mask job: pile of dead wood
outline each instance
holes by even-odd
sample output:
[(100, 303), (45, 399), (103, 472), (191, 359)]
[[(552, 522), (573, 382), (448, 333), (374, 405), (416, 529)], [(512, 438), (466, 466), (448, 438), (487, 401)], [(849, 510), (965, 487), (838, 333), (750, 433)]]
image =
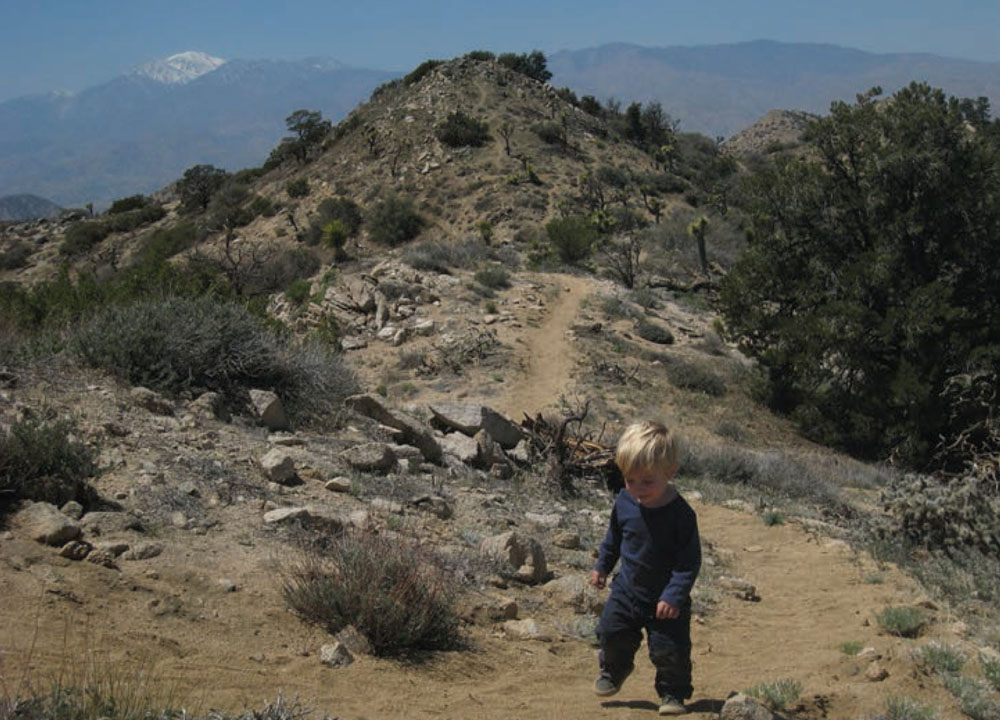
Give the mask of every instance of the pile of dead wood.
[(520, 425), (534, 456), (545, 459), (548, 479), (559, 486), (565, 492), (574, 493), (576, 480), (602, 480), (606, 487), (613, 492), (620, 490), (624, 485), (621, 473), (614, 461), (614, 447), (600, 443), (604, 429), (594, 439), (593, 434), (583, 431), (583, 423), (589, 410), (589, 400), (582, 408), (559, 419), (546, 418), (539, 412), (533, 419), (526, 414)]

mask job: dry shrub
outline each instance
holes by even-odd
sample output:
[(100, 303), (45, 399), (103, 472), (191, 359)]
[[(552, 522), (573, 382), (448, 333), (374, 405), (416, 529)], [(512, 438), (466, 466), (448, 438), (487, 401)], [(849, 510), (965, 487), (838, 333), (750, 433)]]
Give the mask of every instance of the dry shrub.
[(300, 559), (287, 570), (283, 582), (283, 593), (288, 606), (305, 621), (318, 625), (334, 634), (351, 624), (369, 640), (376, 656), (405, 656), (417, 651), (453, 649), (459, 647), (459, 621), (456, 604), (459, 587), (454, 576), (431, 550), (401, 537), (388, 538), (370, 533), (351, 531), (305, 548)]

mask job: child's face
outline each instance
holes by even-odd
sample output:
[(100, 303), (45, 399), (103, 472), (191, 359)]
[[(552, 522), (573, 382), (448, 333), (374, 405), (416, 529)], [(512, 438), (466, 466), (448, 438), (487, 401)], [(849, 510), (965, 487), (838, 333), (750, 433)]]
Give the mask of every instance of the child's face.
[(666, 466), (659, 466), (634, 468), (625, 478), (625, 485), (628, 492), (644, 506), (655, 507), (661, 504), (666, 500), (671, 482), (678, 468), (677, 463)]

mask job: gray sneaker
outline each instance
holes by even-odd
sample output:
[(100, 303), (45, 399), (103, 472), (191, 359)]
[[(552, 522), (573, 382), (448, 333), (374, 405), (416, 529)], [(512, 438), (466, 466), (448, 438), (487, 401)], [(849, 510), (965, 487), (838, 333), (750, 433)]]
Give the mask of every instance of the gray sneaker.
[(616, 683), (610, 673), (602, 670), (594, 685), (594, 690), (595, 694), (602, 697), (606, 697), (614, 695), (618, 693), (624, 681), (632, 671), (628, 673)]
[(659, 715), (676, 715), (685, 714), (687, 711), (683, 701), (670, 694), (666, 694), (661, 699), (659, 709)]

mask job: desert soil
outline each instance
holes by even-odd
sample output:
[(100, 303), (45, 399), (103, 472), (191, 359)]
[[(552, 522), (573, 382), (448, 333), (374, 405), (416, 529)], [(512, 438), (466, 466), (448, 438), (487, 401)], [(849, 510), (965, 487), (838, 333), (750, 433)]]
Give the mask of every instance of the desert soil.
[[(280, 589), (280, 569), (288, 560), (281, 547), (256, 533), (260, 510), (244, 504), (217, 509), (221, 523), (203, 534), (165, 528), (163, 554), (153, 559), (119, 563), (120, 570), (60, 558), (55, 551), (10, 532), (0, 536), (0, 683), (8, 693), (27, 682), (83, 675), (84, 668), (141, 667), (191, 709), (258, 707), (278, 693), (302, 698), (315, 712), (352, 720), (392, 718), (603, 719), (649, 718), (656, 715), (651, 667), (642, 648), (635, 672), (617, 697), (601, 700), (592, 694), (597, 652), (588, 641), (563, 631), (573, 623), (573, 612), (547, 604), (539, 588), (510, 588), (523, 616), (537, 619), (545, 639), (511, 640), (498, 627), (469, 626), (470, 650), (442, 653), (419, 665), (361, 656), (349, 667), (334, 670), (319, 664), (318, 651), (330, 638), (286, 612)], [(716, 602), (693, 625), (695, 694), (690, 703), (693, 717), (713, 717), (729, 694), (760, 683), (791, 677), (803, 683), (802, 717), (856, 718), (877, 715), (890, 695), (910, 695), (941, 706), (943, 718), (960, 716), (936, 679), (917, 671), (910, 654), (913, 642), (881, 634), (874, 617), (884, 606), (917, 603), (924, 597), (909, 579), (794, 521), (767, 528), (756, 515), (694, 500), (704, 542), (725, 565), (705, 572), (743, 577), (755, 585), (760, 601), (745, 601), (718, 589)], [(561, 392), (571, 389), (576, 355), (565, 337), (588, 290), (585, 280), (560, 276), (545, 317), (516, 344), (523, 373), (511, 373), (504, 383), (504, 395), (492, 404), (512, 416), (555, 404)], [(850, 640), (875, 648), (889, 677), (878, 683), (865, 678), (868, 663), (843, 655), (838, 646)], [(939, 609), (926, 637), (956, 640), (953, 619)], [(558, 575), (584, 572), (570, 567), (555, 567)], [(232, 592), (218, 582), (224, 577), (236, 586)], [(877, 571), (884, 582), (866, 582)]]

